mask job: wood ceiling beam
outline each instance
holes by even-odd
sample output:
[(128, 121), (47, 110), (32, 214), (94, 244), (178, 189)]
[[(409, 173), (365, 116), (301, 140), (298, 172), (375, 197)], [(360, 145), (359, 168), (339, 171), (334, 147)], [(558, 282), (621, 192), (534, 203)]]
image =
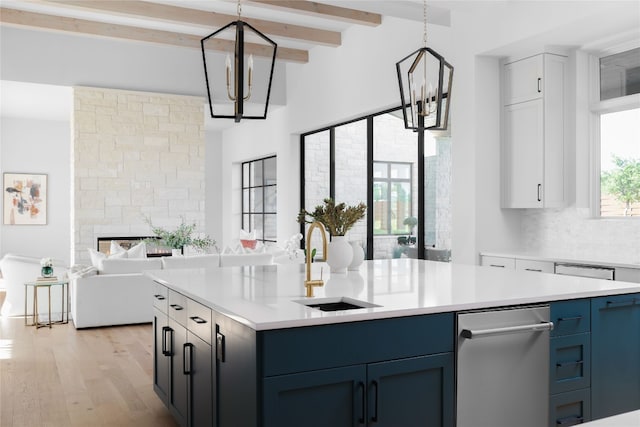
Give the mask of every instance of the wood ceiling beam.
[[(28, 12), (6, 8), (0, 8), (0, 23), (39, 29), (44, 29), (139, 41), (201, 49), (200, 41), (202, 37), (194, 35), (174, 32), (156, 30), (113, 24)], [(308, 51), (297, 49), (278, 47), (277, 52), (277, 59), (289, 62), (308, 63)], [(218, 40), (207, 45), (214, 51), (229, 52), (234, 51), (234, 41)], [(270, 56), (261, 45), (250, 43), (245, 43), (245, 52), (260, 56)]]
[(371, 26), (377, 26), (381, 24), (382, 18), (380, 14), (373, 13), (310, 1), (296, 0), (247, 0), (248, 3), (274, 8), (284, 9), (296, 13), (301, 13), (327, 19), (336, 20), (362, 25)]
[[(237, 15), (231, 15), (169, 5), (135, 0), (45, 0), (40, 3), (75, 7), (90, 10), (114, 13), (119, 15), (149, 18), (167, 22), (196, 25), (211, 29), (209, 33), (230, 23), (237, 20)], [(341, 33), (339, 32), (319, 29), (264, 20), (242, 17), (243, 20), (265, 34), (327, 46), (336, 47), (341, 46)]]

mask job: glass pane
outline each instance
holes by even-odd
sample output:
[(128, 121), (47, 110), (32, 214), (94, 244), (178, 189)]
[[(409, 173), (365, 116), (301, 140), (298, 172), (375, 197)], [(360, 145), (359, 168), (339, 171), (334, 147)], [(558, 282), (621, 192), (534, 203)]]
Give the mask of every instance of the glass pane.
[(425, 135), (425, 172), (424, 183), (425, 199), (424, 204), (425, 226), (425, 258), (430, 260), (443, 261), (449, 261), (451, 252), (451, 143), (449, 137), (435, 138), (428, 131)]
[(389, 206), (388, 186), (387, 182), (374, 182), (373, 187), (374, 211), (374, 222), (373, 229), (374, 234), (389, 234), (388, 222)]
[(305, 154), (305, 197), (304, 206), (307, 211), (313, 211), (314, 207), (321, 204), (325, 198), (329, 197), (330, 193), (330, 136), (329, 131), (322, 132), (305, 136), (304, 140)]
[(388, 168), (388, 164), (386, 163), (380, 163), (374, 162), (374, 165), (373, 170), (374, 168), (373, 176), (376, 178), (387, 178)]
[[(356, 205), (361, 202), (367, 203), (367, 124), (365, 119), (359, 121), (341, 126), (335, 128), (335, 199), (337, 203), (345, 203), (349, 205)], [(348, 240), (366, 242), (366, 217), (359, 221), (347, 232)]]
[(608, 56), (600, 59), (600, 99), (603, 100), (640, 93), (640, 48), (636, 48), (631, 50)]
[(245, 188), (249, 187), (250, 183), (249, 172), (250, 167), (250, 163), (244, 163), (242, 164), (243, 174), (242, 183), (242, 187)]
[(251, 220), (252, 226), (250, 231), (251, 231), (255, 230), (256, 234), (256, 239), (261, 240), (263, 239), (263, 232), (264, 228), (263, 223), (263, 215), (261, 214), (254, 214), (256, 215), (251, 215)]
[(248, 189), (244, 189), (242, 190), (243, 194), (243, 203), (242, 207), (243, 213), (251, 211), (250, 210), (250, 199), (249, 201), (250, 190)]
[(260, 188), (255, 188), (250, 190), (251, 194), (251, 205), (250, 212), (256, 213), (263, 212), (263, 187), (258, 187)]
[[(417, 177), (418, 133), (405, 129), (402, 114), (390, 113), (374, 117), (374, 161), (379, 162), (390, 169), (389, 175), (384, 188), (388, 188), (389, 192), (383, 201), (374, 202), (374, 259), (386, 258), (417, 257), (417, 251), (415, 244), (416, 238), (408, 235), (409, 229), (404, 223), (405, 219), (409, 217), (417, 217)], [(397, 182), (390, 179), (406, 179), (410, 182)], [(376, 190), (374, 183), (374, 197), (381, 192)]]
[(276, 184), (277, 180), (277, 166), (276, 157), (275, 157), (265, 159), (263, 164), (264, 170), (264, 185), (271, 185)]
[(264, 187), (265, 201), (265, 206), (264, 211), (270, 213), (276, 213), (277, 209), (277, 186), (270, 186), (268, 187)]
[(601, 115), (601, 216), (608, 217), (640, 216), (640, 108)]
[(411, 166), (408, 164), (402, 164), (392, 163), (390, 166), (390, 172), (391, 178), (407, 179), (411, 179)]
[(242, 216), (242, 229), (246, 231), (250, 230), (251, 228), (250, 219), (250, 215), (246, 214), (245, 214), (243, 215)]
[(263, 185), (263, 161), (255, 161), (250, 163), (251, 167), (251, 179), (250, 186), (259, 186)]
[(277, 234), (276, 215), (264, 215), (264, 240), (270, 240), (277, 241)]

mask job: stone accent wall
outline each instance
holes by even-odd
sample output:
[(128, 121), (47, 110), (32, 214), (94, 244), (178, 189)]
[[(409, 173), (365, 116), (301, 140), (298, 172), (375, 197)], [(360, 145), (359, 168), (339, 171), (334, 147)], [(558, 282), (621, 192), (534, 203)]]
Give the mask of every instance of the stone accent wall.
[(179, 224), (183, 215), (188, 222), (195, 221), (200, 229), (204, 230), (205, 175), (204, 170), (205, 149), (204, 138), (204, 104), (202, 98), (82, 87), (74, 87), (72, 162), (72, 224), (74, 263), (87, 263), (88, 257), (87, 248), (95, 248), (97, 236), (150, 235), (150, 230), (143, 220), (145, 216), (150, 217), (155, 225), (173, 227)]

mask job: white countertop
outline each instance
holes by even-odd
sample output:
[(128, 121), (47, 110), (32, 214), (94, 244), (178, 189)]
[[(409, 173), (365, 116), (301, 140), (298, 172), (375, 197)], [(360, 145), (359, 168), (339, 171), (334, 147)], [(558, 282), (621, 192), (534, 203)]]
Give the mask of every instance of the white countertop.
[(636, 427), (640, 426), (640, 411), (634, 411), (625, 413), (601, 419), (594, 421), (584, 423), (582, 426), (589, 427)]
[[(304, 298), (304, 265), (251, 266), (186, 270), (182, 269), (150, 271), (146, 273), (151, 278), (217, 311), (227, 315), (256, 330), (265, 330), (426, 314), (600, 296), (640, 292), (640, 284), (574, 277), (524, 271), (486, 268), (477, 266), (407, 259), (365, 261), (359, 271), (341, 275), (330, 275), (328, 266), (323, 263), (313, 263), (312, 279), (318, 279), (322, 268), (325, 286), (314, 288), (315, 298)], [(314, 300), (345, 297), (377, 305), (377, 307), (334, 312), (325, 312), (305, 306), (295, 301)]]
[(576, 253), (559, 253), (537, 252), (513, 250), (514, 251), (507, 250), (503, 251), (481, 251), (480, 255), (501, 257), (516, 258), (526, 260), (547, 261), (561, 263), (571, 263), (591, 265), (640, 269), (640, 260), (624, 259), (616, 258), (612, 258), (604, 254), (596, 256), (587, 256)]

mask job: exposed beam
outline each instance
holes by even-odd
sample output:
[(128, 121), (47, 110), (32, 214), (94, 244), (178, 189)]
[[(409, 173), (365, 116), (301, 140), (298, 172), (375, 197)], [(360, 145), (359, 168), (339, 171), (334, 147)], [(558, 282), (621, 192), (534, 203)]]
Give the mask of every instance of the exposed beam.
[[(0, 8), (0, 23), (40, 29), (44, 29), (132, 40), (164, 44), (200, 49), (201, 36), (165, 31), (156, 30), (113, 24), (28, 12), (6, 8)], [(277, 58), (284, 61), (302, 63), (308, 62), (308, 51), (304, 50), (278, 47)], [(234, 51), (234, 41), (218, 40), (209, 44), (212, 50), (227, 52)], [(250, 43), (245, 43), (245, 52), (260, 56), (269, 56), (262, 45)]]
[[(215, 27), (219, 28), (237, 19), (237, 15), (231, 15), (169, 5), (135, 0), (46, 0), (41, 2), (45, 4), (52, 4), (82, 8), (86, 10), (95, 10), (114, 13), (121, 15), (149, 18), (163, 21), (201, 26), (210, 29), (212, 33)], [(319, 29), (264, 20), (242, 17), (243, 21), (248, 23), (265, 34), (327, 46), (336, 47), (341, 45), (341, 33), (333, 31)]]
[(377, 26), (381, 24), (382, 18), (380, 14), (371, 13), (363, 11), (309, 1), (304, 0), (248, 0), (248, 3), (270, 7), (284, 9), (327, 19), (336, 20), (357, 24), (371, 26)]

